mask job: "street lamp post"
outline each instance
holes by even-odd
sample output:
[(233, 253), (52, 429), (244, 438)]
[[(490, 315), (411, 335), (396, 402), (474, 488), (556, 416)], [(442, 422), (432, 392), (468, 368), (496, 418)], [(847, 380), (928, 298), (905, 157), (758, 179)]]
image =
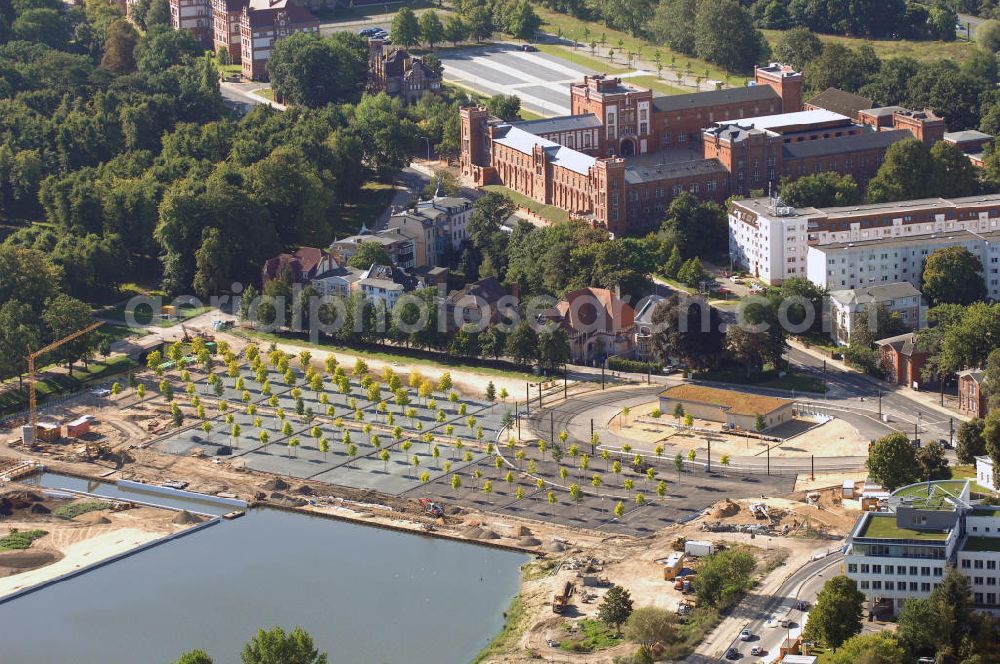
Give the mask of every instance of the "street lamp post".
[(431, 160), (431, 150), (429, 141), (429, 137), (424, 136), (419, 137), (426, 141), (425, 142), (427, 147), (427, 159), (426, 159), (429, 163)]

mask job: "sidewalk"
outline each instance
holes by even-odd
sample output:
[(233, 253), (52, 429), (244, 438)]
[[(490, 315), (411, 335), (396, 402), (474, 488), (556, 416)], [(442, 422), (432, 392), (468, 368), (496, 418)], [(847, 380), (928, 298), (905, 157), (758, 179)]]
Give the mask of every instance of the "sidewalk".
[(932, 393), (919, 391), (908, 387), (893, 385), (858, 371), (848, 365), (843, 361), (833, 359), (814, 349), (806, 347), (795, 339), (788, 338), (788, 345), (800, 351), (805, 353), (818, 360), (825, 361), (830, 366), (844, 372), (848, 372), (863, 378), (885, 392), (891, 392), (917, 402), (929, 409), (948, 417), (952, 417), (961, 422), (968, 421), (968, 417), (954, 410), (940, 405), (938, 395)]

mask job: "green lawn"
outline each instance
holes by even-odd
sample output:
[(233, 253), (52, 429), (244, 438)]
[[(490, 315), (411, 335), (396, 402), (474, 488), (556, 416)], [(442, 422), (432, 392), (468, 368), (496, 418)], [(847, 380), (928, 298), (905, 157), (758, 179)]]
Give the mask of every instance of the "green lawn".
[(47, 531), (37, 529), (26, 531), (13, 531), (6, 536), (0, 539), (0, 551), (21, 550), (29, 548), (34, 540), (38, 539), (46, 535)]
[(974, 479), (976, 475), (975, 465), (957, 465), (950, 467), (951, 475), (951, 479), (957, 480), (960, 479)]
[(892, 514), (872, 514), (869, 518), (864, 530), (861, 534), (862, 537), (890, 539), (906, 539), (924, 541), (945, 541), (949, 535), (943, 532), (921, 531), (897, 527), (896, 516)]
[(624, 58), (616, 58), (616, 62), (612, 63), (607, 59), (590, 55), (589, 49), (574, 49), (552, 44), (536, 44), (539, 51), (555, 56), (582, 67), (586, 67), (596, 73), (615, 74), (623, 74), (634, 70), (624, 67)]
[(239, 64), (231, 64), (225, 65), (221, 64), (217, 64), (217, 67), (222, 75), (237, 74), (242, 74), (242, 66)]
[(341, 208), (334, 230), (339, 237), (357, 233), (363, 224), (370, 228), (374, 220), (385, 211), (391, 202), (395, 192), (394, 185), (380, 182), (367, 182), (363, 186), (357, 202), (345, 204)]
[(653, 75), (646, 75), (642, 76), (628, 77), (625, 81), (641, 87), (649, 88), (662, 94), (671, 95), (687, 94), (693, 92), (693, 90), (689, 90), (669, 85), (663, 80)]
[(502, 185), (486, 185), (483, 189), (501, 193), (512, 199), (519, 207), (527, 209), (535, 214), (540, 216), (553, 223), (568, 221), (569, 217), (567, 212), (556, 207), (540, 203)]
[(784, 376), (779, 377), (775, 371), (765, 371), (763, 375), (754, 380), (748, 380), (744, 369), (736, 367), (728, 367), (702, 372), (697, 375), (698, 379), (702, 380), (787, 390), (789, 391), (822, 393), (825, 391), (822, 379), (791, 371), (787, 371)]
[[(816, 34), (823, 42), (834, 43), (839, 43), (851, 48), (857, 49), (864, 45), (870, 45), (881, 59), (906, 56), (922, 61), (936, 60), (943, 58), (949, 58), (959, 62), (963, 61), (972, 48), (969, 42), (958, 40), (953, 42), (933, 41), (885, 40), (873, 40), (832, 35)], [(765, 37), (772, 46), (781, 34), (780, 30), (763, 30)]]
[(560, 647), (564, 650), (571, 652), (593, 652), (615, 646), (622, 642), (622, 637), (612, 628), (597, 620), (589, 619), (584, 619), (575, 624), (578, 631), (572, 634), (568, 631), (573, 627), (573, 623), (565, 623), (563, 627), (567, 635), (560, 640)]
[[(88, 369), (78, 362), (74, 369), (73, 377), (63, 373), (46, 377), (35, 384), (39, 402), (43, 403), (46, 399), (83, 389), (91, 384), (102, 381), (112, 376), (127, 372), (134, 364), (128, 357), (122, 356), (112, 358), (107, 361), (91, 361)], [(23, 390), (9, 389), (0, 394), (0, 416), (22, 411), (27, 407), (28, 395), (27, 382)]]
[[(158, 327), (169, 327), (210, 311), (212, 307), (204, 306), (197, 307), (185, 304), (178, 307), (177, 319), (167, 320), (158, 317), (154, 323), (153, 318), (153, 313), (147, 305), (132, 310), (135, 323), (141, 325), (153, 324)], [(106, 325), (99, 329), (109, 328), (113, 330), (129, 329), (126, 324), (125, 314), (127, 303), (122, 303), (115, 306), (95, 312), (95, 316), (105, 320), (118, 322), (123, 325)], [(170, 301), (164, 300), (165, 304)]]
[(290, 345), (338, 352), (386, 362), (396, 362), (405, 366), (417, 365), (443, 367), (489, 376), (497, 376), (518, 379), (530, 382), (538, 382), (540, 377), (528, 372), (511, 369), (498, 368), (475, 363), (443, 353), (401, 348), (388, 351), (360, 349), (329, 343), (313, 343), (297, 337), (256, 331), (239, 331), (239, 335), (257, 339), (263, 342), (278, 342)]
[[(638, 53), (643, 59), (654, 60), (656, 51), (660, 52), (662, 62), (665, 70), (670, 67), (673, 58), (673, 66), (686, 70), (709, 79), (720, 80), (735, 86), (741, 86), (747, 81), (747, 76), (733, 75), (703, 61), (671, 50), (664, 45), (656, 44), (604, 26), (597, 22), (590, 22), (550, 10), (540, 5), (532, 5), (543, 21), (542, 30), (589, 45), (593, 41), (600, 43), (603, 35), (608, 46), (617, 52), (621, 49)], [(589, 29), (589, 35), (585, 34), (585, 29)], [(622, 46), (618, 47), (620, 39)]]
[(272, 101), (276, 100), (275, 99), (273, 89), (269, 87), (265, 87), (253, 91), (253, 93)]

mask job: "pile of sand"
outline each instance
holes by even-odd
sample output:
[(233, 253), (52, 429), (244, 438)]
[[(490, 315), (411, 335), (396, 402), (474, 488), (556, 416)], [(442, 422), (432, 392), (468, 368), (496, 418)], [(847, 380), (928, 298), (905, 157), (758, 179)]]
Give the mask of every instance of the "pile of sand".
[(524, 547), (534, 547), (538, 546), (542, 544), (541, 540), (534, 537), (528, 536), (523, 536), (518, 539), (518, 545)]
[(519, 525), (514, 527), (512, 536), (515, 538), (520, 538), (527, 537), (532, 535), (530, 529), (523, 525)]
[(94, 511), (79, 515), (72, 521), (96, 525), (105, 525), (113, 522), (99, 511)]
[(277, 491), (286, 490), (290, 488), (289, 484), (280, 478), (274, 478), (262, 484), (262, 488), (269, 491)]
[(500, 537), (496, 532), (488, 528), (479, 525), (475, 525), (467, 529), (462, 533), (463, 537), (470, 539), (487, 540), (499, 539)]
[(51, 513), (51, 511), (48, 507), (41, 503), (34, 503), (31, 507), (29, 511), (33, 514), (39, 514), (46, 515)]
[(723, 518), (736, 515), (740, 510), (740, 506), (727, 498), (716, 505), (712, 511), (711, 514), (713, 518)]
[(6, 493), (0, 496), (0, 516), (11, 516), (15, 510), (30, 509), (36, 504), (40, 503), (44, 500), (42, 496), (33, 492), (24, 490), (17, 490)]
[(202, 522), (203, 518), (199, 516), (192, 514), (186, 510), (182, 510), (170, 521), (173, 523), (183, 525), (188, 525)]
[(272, 492), (269, 497), (272, 502), (286, 506), (295, 507), (300, 507), (309, 503), (306, 500), (301, 498), (289, 496), (279, 492)]
[(561, 553), (565, 551), (565, 546), (561, 542), (553, 541), (544, 547), (546, 551), (552, 553)]
[(314, 495), (314, 490), (310, 486), (302, 484), (298, 488), (294, 490), (294, 492), (301, 495)]

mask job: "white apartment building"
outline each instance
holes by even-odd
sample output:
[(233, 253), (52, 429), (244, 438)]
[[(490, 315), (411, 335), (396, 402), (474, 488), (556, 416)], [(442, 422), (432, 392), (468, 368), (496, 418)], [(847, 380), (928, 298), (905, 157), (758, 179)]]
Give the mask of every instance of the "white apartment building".
[[(992, 298), (1000, 294), (1000, 194), (951, 199), (940, 198), (820, 209), (811, 207), (793, 208), (772, 197), (742, 200), (732, 203), (729, 215), (731, 258), (735, 266), (741, 267), (765, 282), (775, 284), (795, 276), (807, 276), (817, 284), (830, 289), (847, 289), (883, 283), (907, 281), (919, 287), (924, 257), (935, 249), (958, 244), (974, 249), (983, 261), (987, 287)], [(852, 256), (855, 270), (849, 269)], [(822, 255), (813, 251), (829, 252)]]
[(785, 205), (775, 198), (763, 198), (734, 202), (729, 214), (729, 241), (731, 262), (737, 269), (742, 268), (758, 279), (771, 284), (779, 284), (787, 278), (806, 276), (808, 217), (806, 213), (814, 208), (799, 210)]
[(1000, 231), (981, 233), (963, 230), (946, 233), (844, 243), (840, 242), (808, 247), (807, 276), (814, 283), (827, 289), (851, 289), (896, 282), (908, 282), (917, 287), (921, 286), (924, 261), (937, 250), (953, 246), (960, 246), (979, 257), (984, 267), (984, 277), (989, 297), (1000, 298)]
[(947, 566), (953, 566), (970, 578), (974, 605), (983, 610), (1000, 611), (1000, 506), (982, 504), (971, 498), (971, 482), (964, 480), (946, 480), (911, 485), (896, 490), (889, 499), (889, 512), (863, 512), (848, 537), (844, 567), (846, 575), (855, 581), (871, 605), (898, 615), (906, 599), (927, 597), (944, 576)]
[(898, 313), (902, 321), (909, 329), (918, 330), (926, 326), (926, 311), (921, 292), (909, 282), (895, 282), (844, 290), (831, 290), (829, 294), (830, 301), (831, 339), (840, 344), (847, 345), (856, 327), (876, 322), (869, 316), (874, 316), (875, 310), (870, 308), (881, 306), (889, 313)]

